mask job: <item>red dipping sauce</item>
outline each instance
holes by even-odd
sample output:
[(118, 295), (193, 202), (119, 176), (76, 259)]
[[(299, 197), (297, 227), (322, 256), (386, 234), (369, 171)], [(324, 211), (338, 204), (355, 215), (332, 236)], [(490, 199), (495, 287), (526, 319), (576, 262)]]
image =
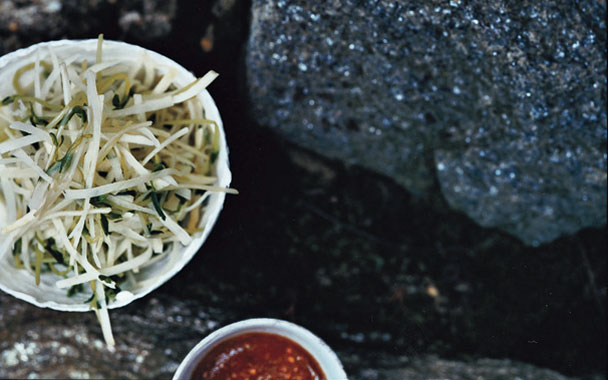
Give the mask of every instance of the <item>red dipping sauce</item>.
[(230, 379), (241, 380), (281, 379), (298, 380), (327, 380), (316, 360), (303, 347), (289, 339), (276, 334), (259, 332), (251, 332), (242, 334), (228, 339), (220, 343), (207, 352), (197, 365), (191, 376), (191, 380), (226, 380)]

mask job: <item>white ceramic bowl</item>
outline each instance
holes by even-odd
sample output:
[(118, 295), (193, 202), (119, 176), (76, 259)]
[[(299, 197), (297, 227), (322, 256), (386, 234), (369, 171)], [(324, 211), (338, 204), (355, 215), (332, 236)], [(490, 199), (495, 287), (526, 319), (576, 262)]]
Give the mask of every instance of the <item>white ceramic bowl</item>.
[[(82, 302), (89, 296), (82, 294), (67, 298), (66, 289), (58, 289), (54, 284), (58, 278), (51, 274), (42, 274), (39, 286), (35, 284), (34, 277), (30, 272), (16, 269), (11, 255), (0, 253), (0, 289), (18, 298), (40, 307), (45, 307), (65, 311), (90, 311), (89, 305)], [(180, 251), (178, 255), (168, 255), (158, 262), (134, 275), (138, 281), (160, 274), (155, 281), (139, 288), (124, 287), (109, 308), (116, 308), (124, 306), (135, 300), (148, 294), (163, 284), (183, 268), (200, 249), (210, 232), (222, 208), (225, 197), (224, 192), (216, 192), (210, 196), (206, 212), (201, 219), (200, 225), (205, 230), (194, 235), (191, 243)], [(65, 40), (40, 43), (8, 54), (0, 57), (0, 99), (15, 93), (12, 84), (13, 75), (17, 69), (36, 60), (36, 56), (49, 61), (49, 46), (60, 60), (71, 60), (79, 62), (85, 59), (95, 63), (97, 44), (96, 40)], [(178, 70), (174, 83), (179, 87), (185, 86), (196, 79), (193, 74), (171, 59), (141, 47), (121, 42), (105, 40), (103, 44), (103, 61), (117, 60), (127, 64), (135, 64), (144, 54), (149, 63), (153, 64), (161, 74), (171, 68)], [(228, 152), (222, 123), (219, 112), (210, 94), (205, 90), (198, 97), (205, 110), (206, 118), (216, 121), (220, 132), (220, 151), (216, 164), (216, 171), (219, 181), (218, 186), (227, 187), (232, 180), (228, 162)], [(6, 211), (4, 206), (0, 203), (0, 230), (6, 223)], [(0, 243), (3, 238), (0, 233)]]
[(287, 321), (267, 318), (258, 318), (240, 321), (226, 326), (217, 330), (206, 337), (193, 348), (181, 363), (174, 375), (173, 380), (189, 380), (196, 366), (203, 356), (219, 343), (231, 338), (245, 333), (258, 332), (273, 333), (287, 338), (297, 343), (314, 357), (328, 380), (343, 380), (347, 378), (340, 361), (337, 356), (326, 343), (307, 329)]

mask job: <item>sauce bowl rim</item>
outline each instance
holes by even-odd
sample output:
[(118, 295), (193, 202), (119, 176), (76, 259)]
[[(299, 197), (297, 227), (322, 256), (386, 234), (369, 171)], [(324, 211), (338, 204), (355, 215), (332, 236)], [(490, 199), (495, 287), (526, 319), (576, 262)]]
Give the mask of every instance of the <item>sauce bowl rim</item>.
[(289, 339), (301, 346), (315, 359), (328, 380), (342, 380), (347, 378), (340, 360), (332, 349), (320, 338), (307, 329), (294, 323), (283, 320), (271, 318), (253, 318), (232, 323), (212, 332), (199, 342), (185, 357), (174, 374), (173, 380), (189, 380), (194, 370), (204, 355), (219, 343), (236, 336), (251, 332), (260, 332), (273, 333)]

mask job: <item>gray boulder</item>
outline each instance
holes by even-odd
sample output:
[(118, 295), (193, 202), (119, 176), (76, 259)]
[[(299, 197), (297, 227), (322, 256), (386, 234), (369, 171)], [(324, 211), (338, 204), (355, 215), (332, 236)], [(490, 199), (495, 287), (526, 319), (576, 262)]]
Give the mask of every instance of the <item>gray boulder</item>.
[(324, 155), (388, 175), (416, 195), (439, 189), (452, 207), (462, 211), (482, 226), (501, 228), (533, 246), (588, 227), (606, 224), (606, 49), (605, 2), (583, 1), (573, 5), (559, 2), (451, 1), (366, 1), (334, 0), (328, 2), (253, 0), (251, 28), (246, 57), (249, 94), (255, 119), (300, 145)]

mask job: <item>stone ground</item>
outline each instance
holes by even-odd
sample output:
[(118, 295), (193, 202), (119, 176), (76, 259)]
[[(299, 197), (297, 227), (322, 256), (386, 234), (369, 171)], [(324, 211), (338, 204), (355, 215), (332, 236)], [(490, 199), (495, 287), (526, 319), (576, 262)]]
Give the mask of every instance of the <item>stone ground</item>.
[[(169, 378), (185, 354), (204, 336), (220, 326), (249, 317), (275, 317), (294, 321), (316, 332), (337, 351), (351, 379), (564, 379), (568, 378), (599, 379), (606, 375), (606, 229), (590, 228), (533, 249), (499, 230), (483, 229), (461, 213), (451, 210), (442, 196), (414, 196), (388, 178), (320, 156), (292, 145), (250, 116), (243, 61), (248, 11), (221, 0), (202, 7), (177, 7), (172, 30), (151, 40), (125, 29), (128, 22), (91, 26), (80, 34), (58, 29), (56, 37), (95, 37), (100, 30), (110, 39), (123, 39), (161, 52), (201, 75), (213, 67), (222, 75), (210, 89), (222, 113), (231, 152), (234, 185), (242, 194), (228, 198), (224, 209), (207, 243), (186, 268), (153, 294), (111, 314), (118, 346), (114, 353), (106, 350), (94, 315), (65, 313), (40, 309), (1, 293), (0, 297), (0, 378), (40, 377)], [(44, 39), (40, 34), (0, 28), (1, 53)], [(109, 2), (93, 2), (111, 14), (122, 14)], [(138, 25), (136, 14), (127, 17)]]

